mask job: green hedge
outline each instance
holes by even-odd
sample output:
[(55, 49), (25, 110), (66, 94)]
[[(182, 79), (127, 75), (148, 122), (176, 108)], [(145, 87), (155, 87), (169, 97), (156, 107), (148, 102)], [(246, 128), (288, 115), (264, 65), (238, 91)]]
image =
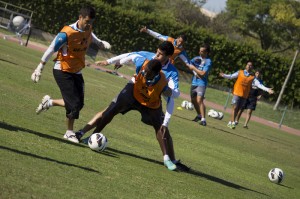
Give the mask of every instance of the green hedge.
[[(210, 75), (210, 84), (228, 87), (232, 87), (235, 80), (225, 80), (218, 77), (218, 72), (231, 73), (243, 68), (248, 60), (253, 61), (254, 65), (262, 70), (263, 78), (267, 86), (274, 88), (275, 94), (270, 96), (266, 95), (270, 101), (275, 101), (280, 91), (289, 69), (292, 60), (288, 60), (274, 55), (265, 51), (257, 50), (250, 46), (240, 44), (218, 35), (213, 34), (205, 29), (179, 24), (172, 18), (153, 12), (149, 14), (132, 10), (124, 10), (120, 7), (113, 7), (98, 0), (86, 0), (96, 8), (97, 12), (96, 20), (94, 24), (94, 31), (97, 36), (102, 39), (110, 42), (113, 46), (112, 51), (117, 54), (127, 52), (144, 50), (151, 51), (155, 51), (160, 42), (147, 34), (139, 32), (139, 29), (143, 24), (162, 34), (175, 37), (182, 33), (188, 35), (188, 41), (186, 48), (190, 58), (198, 55), (199, 47), (202, 42), (209, 42), (212, 48), (211, 57), (213, 61), (213, 69)], [(34, 11), (33, 20), (33, 26), (51, 33), (56, 34), (64, 25), (72, 23), (78, 18), (78, 11), (83, 5), (82, 1), (61, 1), (57, 0), (50, 3), (46, 0), (33, 0), (26, 2), (22, 0), (11, 0), (12, 3)], [(299, 68), (300, 64), (298, 60), (283, 95), (282, 104), (296, 106), (300, 106), (300, 73)], [(178, 61), (176, 66), (180, 69), (185, 69)]]

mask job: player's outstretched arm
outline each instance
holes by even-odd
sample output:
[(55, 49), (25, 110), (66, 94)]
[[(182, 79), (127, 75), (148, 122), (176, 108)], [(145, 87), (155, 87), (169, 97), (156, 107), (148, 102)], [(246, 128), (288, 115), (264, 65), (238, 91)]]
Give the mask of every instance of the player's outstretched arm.
[(166, 41), (168, 38), (168, 36), (161, 35), (161, 34), (156, 32), (149, 29), (148, 30), (146, 26), (142, 27), (140, 30), (140, 32), (144, 32), (162, 41)]
[(236, 79), (238, 76), (239, 71), (236, 72), (232, 74), (224, 74), (223, 72), (219, 73), (219, 76), (227, 79)]
[(111, 47), (110, 43), (106, 42), (108, 41), (101, 40), (98, 38), (97, 37), (93, 32), (92, 35), (92, 42), (96, 44), (97, 44), (98, 47), (102, 49), (107, 49), (107, 50), (111, 49)]
[(106, 60), (102, 61), (99, 61), (95, 62), (96, 65), (101, 66), (107, 66), (108, 65), (108, 61)]
[(148, 27), (144, 26), (140, 29), (140, 32), (144, 32), (147, 33), (147, 28)]
[(274, 90), (271, 88), (269, 88), (267, 92), (270, 94), (274, 94)]

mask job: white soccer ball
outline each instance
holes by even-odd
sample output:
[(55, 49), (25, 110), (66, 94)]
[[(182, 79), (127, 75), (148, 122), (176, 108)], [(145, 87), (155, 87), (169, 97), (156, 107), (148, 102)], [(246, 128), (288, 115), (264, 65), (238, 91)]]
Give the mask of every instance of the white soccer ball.
[(186, 106), (186, 109), (189, 110), (193, 110), (194, 109), (194, 105), (190, 102), (188, 102)]
[(213, 118), (218, 119), (219, 117), (219, 113), (216, 111), (212, 109), (211, 108), (208, 112), (208, 116)]
[(186, 108), (186, 107), (188, 103), (188, 102), (189, 101), (185, 100), (183, 102), (182, 100), (181, 106), (182, 108)]
[(101, 133), (95, 133), (93, 134), (89, 137), (88, 144), (90, 148), (91, 149), (95, 151), (101, 152), (99, 151), (104, 151), (108, 144), (108, 141), (106, 137)]
[(221, 120), (223, 119), (224, 115), (222, 112), (218, 112), (218, 119)]
[(16, 16), (14, 17), (12, 22), (15, 27), (19, 27), (22, 26), (25, 20), (24, 17), (20, 16)]
[(284, 175), (283, 171), (279, 168), (274, 168), (270, 170), (268, 174), (268, 177), (271, 182), (279, 184), (283, 181), (284, 177)]

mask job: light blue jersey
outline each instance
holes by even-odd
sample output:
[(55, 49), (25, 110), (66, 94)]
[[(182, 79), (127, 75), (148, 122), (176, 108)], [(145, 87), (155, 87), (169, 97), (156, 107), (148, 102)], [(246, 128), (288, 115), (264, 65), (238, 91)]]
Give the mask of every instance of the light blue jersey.
[(195, 66), (198, 70), (205, 71), (206, 71), (206, 74), (200, 78), (195, 75), (195, 73), (192, 79), (192, 85), (195, 86), (205, 86), (205, 88), (208, 84), (208, 76), (210, 69), (211, 71), (212, 66), (212, 62), (210, 58), (206, 58), (204, 59), (200, 56), (196, 56), (191, 60), (191, 64)]
[[(170, 63), (170, 60), (168, 63), (162, 66), (162, 70), (164, 74), (169, 82), (172, 81), (172, 84), (175, 86), (172, 88), (178, 89), (179, 87), (179, 77), (178, 72), (174, 65)], [(140, 56), (137, 56), (132, 60), (134, 63), (136, 67), (136, 72), (137, 74), (146, 59), (151, 60), (155, 57), (155, 53), (146, 51), (141, 51), (137, 52), (133, 52), (129, 54), (131, 55), (136, 54)]]

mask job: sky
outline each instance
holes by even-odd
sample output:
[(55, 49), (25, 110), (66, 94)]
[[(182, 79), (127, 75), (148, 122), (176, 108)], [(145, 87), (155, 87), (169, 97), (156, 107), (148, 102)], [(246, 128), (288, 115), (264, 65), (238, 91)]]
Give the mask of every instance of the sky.
[(208, 10), (216, 13), (220, 13), (221, 11), (225, 9), (226, 5), (226, 0), (207, 0), (207, 4), (206, 2), (202, 7)]

